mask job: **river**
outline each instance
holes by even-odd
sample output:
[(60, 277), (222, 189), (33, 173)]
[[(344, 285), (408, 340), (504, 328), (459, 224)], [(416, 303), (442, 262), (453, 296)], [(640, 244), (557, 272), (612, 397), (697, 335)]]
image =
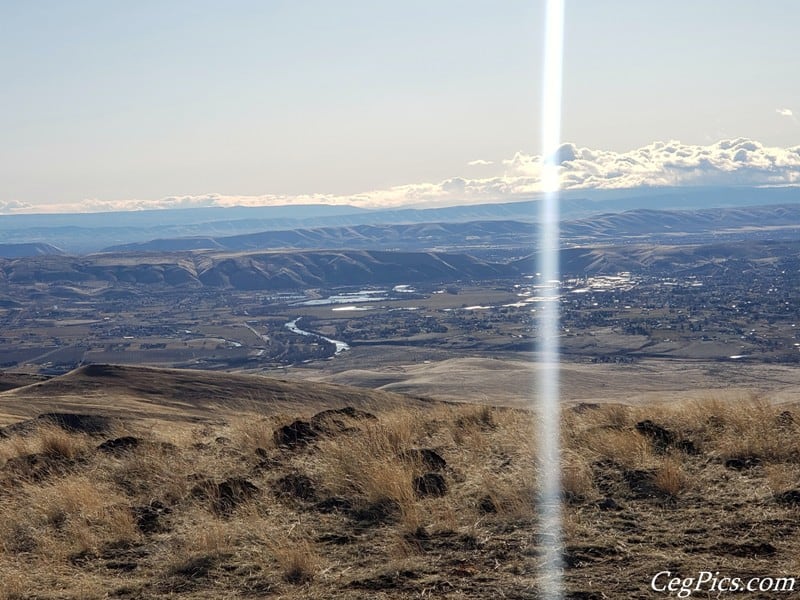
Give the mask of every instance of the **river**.
[(348, 344), (344, 342), (325, 337), (319, 334), (303, 330), (298, 327), (297, 324), (301, 317), (286, 323), (285, 327), (294, 333), (306, 336), (314, 337), (326, 341), (335, 345), (335, 356), (344, 351), (351, 349)]

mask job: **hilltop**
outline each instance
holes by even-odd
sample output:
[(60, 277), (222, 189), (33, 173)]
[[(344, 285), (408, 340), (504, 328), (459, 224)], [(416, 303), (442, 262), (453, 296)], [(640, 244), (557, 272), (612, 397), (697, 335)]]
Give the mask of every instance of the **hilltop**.
[[(257, 377), (96, 365), (44, 382), (34, 382), (0, 393), (7, 427), (0, 429), (0, 592), (1, 600), (133, 598), (410, 598), (431, 595), (442, 598), (535, 598), (541, 585), (537, 568), (546, 536), (538, 524), (535, 414), (521, 409), (416, 400), (390, 393)], [(793, 577), (797, 565), (800, 494), (797, 484), (800, 430), (796, 405), (774, 405), (765, 399), (719, 395), (645, 407), (584, 402), (565, 407), (562, 417), (565, 599), (651, 598), (650, 582), (655, 574), (666, 569), (686, 578), (708, 569), (744, 577)]]

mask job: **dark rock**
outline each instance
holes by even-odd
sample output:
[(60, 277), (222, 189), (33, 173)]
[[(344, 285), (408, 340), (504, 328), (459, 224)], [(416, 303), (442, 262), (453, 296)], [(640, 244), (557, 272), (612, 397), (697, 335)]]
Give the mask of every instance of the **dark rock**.
[(257, 456), (262, 459), (268, 459), (269, 457), (269, 452), (265, 449), (261, 447), (257, 447), (255, 450), (256, 457)]
[(299, 447), (305, 446), (314, 441), (318, 438), (319, 434), (318, 430), (310, 422), (298, 420), (290, 424), (277, 429), (274, 434), (274, 438), (277, 445), (293, 449)]
[(777, 548), (770, 543), (761, 542), (749, 543), (739, 543), (723, 542), (710, 549), (717, 555), (729, 555), (744, 558), (753, 558), (771, 556), (777, 553)]
[(792, 412), (788, 410), (784, 410), (776, 417), (776, 421), (778, 425), (784, 427), (788, 427), (794, 424), (794, 417)]
[(370, 413), (356, 409), (352, 407), (345, 407), (343, 408), (326, 410), (316, 414), (311, 419), (312, 426), (320, 433), (331, 435), (358, 431), (358, 428), (353, 426), (353, 421), (376, 420), (378, 418)]
[(65, 430), (78, 433), (99, 434), (107, 433), (111, 429), (112, 423), (111, 419), (107, 417), (99, 415), (76, 414), (68, 413), (45, 413), (36, 418), (45, 422), (51, 422), (56, 425)]
[(605, 511), (618, 511), (623, 509), (614, 499), (610, 497), (606, 497), (595, 504), (600, 510)]
[(248, 480), (240, 477), (231, 477), (218, 484), (211, 480), (202, 480), (192, 489), (191, 494), (195, 499), (211, 501), (212, 510), (221, 515), (230, 515), (236, 507), (250, 499), (261, 490)]
[(346, 417), (356, 420), (377, 420), (377, 418), (374, 414), (354, 408), (354, 407), (347, 406), (339, 409), (331, 409), (322, 411), (313, 416), (311, 420), (313, 424), (321, 424), (331, 418)]
[(364, 525), (375, 525), (383, 523), (392, 523), (397, 521), (400, 515), (400, 505), (395, 501), (388, 498), (384, 498), (358, 509), (351, 511), (351, 517), (355, 520)]
[(413, 487), (415, 492), (418, 497), (439, 497), (444, 496), (447, 492), (448, 487), (444, 478), (440, 473), (430, 472), (420, 476), (413, 478)]
[(222, 514), (230, 514), (236, 507), (245, 502), (255, 495), (260, 491), (258, 487), (246, 479), (237, 477), (232, 477), (220, 483), (218, 487), (218, 497), (214, 504), (216, 511)]
[(580, 402), (569, 409), (576, 414), (582, 414), (590, 410), (596, 410), (600, 408), (600, 404), (596, 403), (588, 402)]
[(215, 443), (219, 445), (225, 446), (230, 445), (231, 441), (231, 439), (227, 437), (223, 436), (219, 436), (215, 438)]
[(677, 441), (674, 445), (675, 448), (689, 455), (696, 455), (701, 454), (699, 450), (695, 445), (693, 441), (686, 439), (682, 439)]
[(333, 533), (329, 534), (322, 534), (317, 538), (317, 542), (322, 543), (337, 545), (346, 545), (355, 542), (357, 538), (353, 536), (345, 534), (336, 534)]
[(322, 513), (343, 512), (347, 512), (351, 511), (353, 506), (351, 501), (346, 498), (335, 496), (333, 496), (320, 501), (315, 504), (313, 508), (317, 511)]
[(447, 465), (446, 460), (434, 450), (426, 448), (412, 448), (401, 453), (401, 458), (418, 465), (430, 471), (442, 471), (446, 469)]
[(39, 415), (35, 418), (15, 423), (0, 429), (0, 437), (8, 437), (12, 435), (26, 435), (45, 425), (54, 425), (69, 432), (78, 433), (86, 433), (92, 435), (101, 435), (109, 432), (112, 427), (112, 419), (101, 415), (94, 415), (52, 412)]
[(70, 562), (75, 565), (83, 567), (94, 561), (102, 561), (105, 568), (113, 570), (126, 571), (132, 571), (139, 567), (141, 560), (149, 555), (150, 551), (145, 547), (128, 540), (119, 540), (121, 541), (110, 542), (97, 549), (84, 550), (69, 557)]
[(167, 529), (161, 518), (171, 513), (171, 509), (157, 500), (147, 505), (132, 507), (133, 514), (136, 520), (137, 526), (142, 533), (148, 534), (166, 531)]
[(17, 477), (34, 481), (41, 481), (50, 477), (63, 475), (72, 471), (76, 466), (84, 461), (60, 455), (40, 453), (33, 453), (10, 458), (2, 468)]
[(275, 490), (279, 496), (298, 498), (303, 500), (312, 501), (316, 499), (316, 488), (314, 482), (306, 475), (299, 473), (291, 473), (275, 481)]
[(734, 470), (744, 470), (754, 468), (761, 465), (761, 459), (754, 456), (743, 456), (741, 457), (737, 457), (731, 458), (725, 461), (725, 467)]
[(139, 438), (132, 436), (125, 436), (108, 440), (97, 446), (97, 450), (113, 454), (121, 454), (136, 448), (140, 445), (141, 441)]
[(489, 496), (485, 496), (481, 498), (478, 504), (478, 509), (480, 513), (485, 514), (492, 514), (497, 513), (497, 507), (493, 499)]
[(347, 586), (355, 589), (372, 590), (392, 590), (396, 592), (398, 590), (403, 590), (409, 580), (416, 580), (421, 576), (414, 571), (406, 570), (394, 571), (381, 574), (375, 577), (353, 581)]
[(634, 497), (640, 499), (658, 497), (665, 495), (654, 485), (654, 472), (643, 470), (625, 470), (622, 474), (623, 479), (628, 485)]
[(81, 370), (82, 374), (87, 377), (110, 377), (114, 378), (122, 376), (124, 373), (124, 368), (116, 365), (102, 364), (90, 364), (85, 366)]
[(674, 433), (659, 425), (650, 420), (644, 420), (636, 424), (636, 429), (643, 435), (649, 438), (655, 449), (663, 452), (666, 448), (674, 443), (676, 438)]
[(325, 410), (313, 416), (310, 421), (297, 420), (290, 424), (279, 428), (273, 433), (276, 445), (293, 449), (305, 446), (317, 440), (320, 435), (326, 434), (330, 435), (358, 430), (348, 424), (347, 420), (355, 421), (376, 420), (375, 416), (370, 413), (350, 407), (346, 407), (338, 409)]
[(789, 506), (793, 507), (800, 506), (800, 490), (795, 489), (790, 490), (779, 493), (774, 496), (777, 503), (785, 506)]
[(562, 491), (561, 495), (563, 500), (567, 503), (573, 505), (583, 503), (586, 499), (585, 495), (580, 494), (570, 491)]
[(201, 555), (190, 558), (186, 561), (178, 565), (172, 569), (171, 574), (174, 575), (184, 576), (190, 578), (205, 578), (209, 576), (211, 572), (217, 565), (219, 561), (219, 557), (214, 555)]

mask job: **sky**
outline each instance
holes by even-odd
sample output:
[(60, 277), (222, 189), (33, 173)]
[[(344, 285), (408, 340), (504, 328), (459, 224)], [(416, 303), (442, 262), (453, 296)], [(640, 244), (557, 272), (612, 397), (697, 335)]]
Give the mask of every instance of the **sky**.
[[(541, 85), (544, 0), (261, 0), (257, 1), (145, 0), (129, 3), (82, 0), (23, 2), (0, 0), (0, 212), (83, 211), (212, 205), (323, 202), (365, 206), (419, 206), (524, 199), (539, 191)], [(706, 184), (767, 185), (800, 184), (800, 41), (800, 4), (794, 0), (670, 0), (566, 0), (562, 147), (562, 186), (574, 189)]]

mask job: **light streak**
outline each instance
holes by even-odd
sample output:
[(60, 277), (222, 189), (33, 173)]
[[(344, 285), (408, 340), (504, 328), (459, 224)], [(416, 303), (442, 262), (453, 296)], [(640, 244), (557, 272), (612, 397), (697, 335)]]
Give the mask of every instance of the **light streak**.
[[(563, 597), (562, 558), (560, 447), (559, 290), (558, 283), (544, 287), (540, 293), (553, 301), (540, 303), (541, 308), (537, 314), (539, 363), (537, 385), (539, 426), (537, 439), (540, 472), (539, 487), (539, 522), (543, 551), (540, 575), (542, 597), (551, 600), (558, 600)], [(546, 6), (542, 109), (542, 185), (544, 193), (540, 208), (539, 220), (540, 224), (539, 271), (542, 282), (559, 282), (559, 169), (557, 151), (560, 144), (561, 124), (564, 21), (564, 0), (547, 0)]]

